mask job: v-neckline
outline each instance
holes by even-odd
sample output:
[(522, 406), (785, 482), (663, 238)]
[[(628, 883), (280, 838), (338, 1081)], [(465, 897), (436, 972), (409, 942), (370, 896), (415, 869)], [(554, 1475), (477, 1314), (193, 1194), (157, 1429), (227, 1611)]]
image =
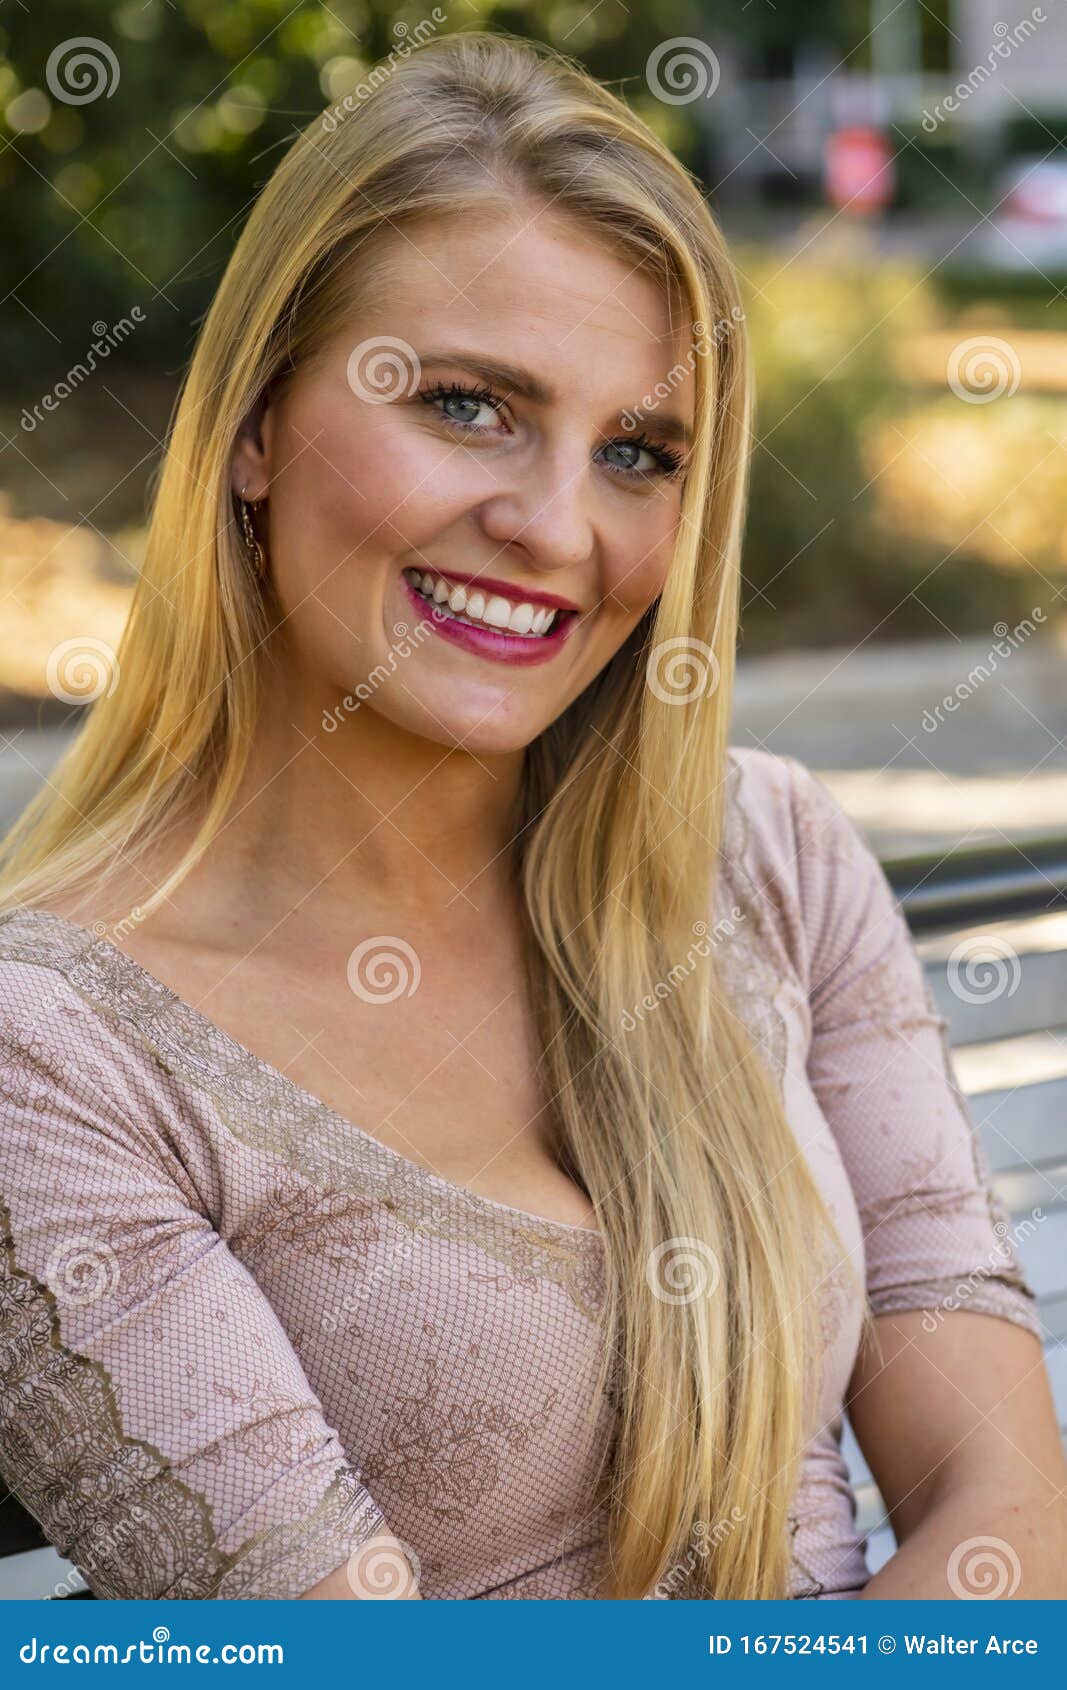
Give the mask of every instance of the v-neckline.
[(543, 1216), (471, 1190), (413, 1160), (364, 1129), (242, 1043), (118, 945), (72, 919), (45, 908), (18, 905), (0, 913), (0, 947), (5, 924), (13, 919), (47, 921), (78, 945), (75, 957), (92, 948), (129, 972), (129, 977), (146, 981), (165, 1003), (225, 1053), (233, 1066), (239, 1066), (261, 1076), (276, 1093), (279, 1089), (305, 1110), (311, 1110), (323, 1121), (364, 1144), (369, 1151), (390, 1161), (409, 1179), (418, 1176), (462, 1202), (482, 1207), (528, 1230), (548, 1231), (580, 1247), (591, 1247), (599, 1253), (603, 1246), (603, 1229)]

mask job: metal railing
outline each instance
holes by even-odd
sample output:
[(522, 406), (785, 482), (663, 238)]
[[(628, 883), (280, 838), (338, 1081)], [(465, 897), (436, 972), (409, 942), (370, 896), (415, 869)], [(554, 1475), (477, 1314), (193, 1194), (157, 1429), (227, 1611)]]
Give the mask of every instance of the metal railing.
[(1040, 915), (1067, 906), (1067, 835), (1055, 835), (1028, 842), (963, 848), (948, 853), (930, 852), (883, 860), (882, 866), (913, 932), (1028, 915)]

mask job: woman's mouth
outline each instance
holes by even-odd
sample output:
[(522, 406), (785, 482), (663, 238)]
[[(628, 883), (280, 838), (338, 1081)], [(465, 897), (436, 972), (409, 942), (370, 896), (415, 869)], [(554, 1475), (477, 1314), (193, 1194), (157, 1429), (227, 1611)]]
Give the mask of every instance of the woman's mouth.
[(474, 585), (467, 587), (439, 574), (407, 568), (402, 571), (408, 596), (427, 617), (432, 627), (445, 638), (479, 654), (504, 662), (535, 663), (547, 660), (559, 650), (578, 613), (523, 601), (511, 600)]

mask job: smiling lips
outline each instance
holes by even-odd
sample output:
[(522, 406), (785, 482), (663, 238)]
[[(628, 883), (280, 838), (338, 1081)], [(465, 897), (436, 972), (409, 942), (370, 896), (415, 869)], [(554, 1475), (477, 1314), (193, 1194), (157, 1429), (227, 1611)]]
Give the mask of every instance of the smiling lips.
[(468, 649), (497, 660), (523, 663), (538, 662), (555, 655), (579, 610), (553, 595), (539, 594), (519, 600), (490, 591), (471, 577), (468, 585), (436, 573), (409, 568), (402, 571), (409, 594), (420, 608), (431, 610), (430, 623), (437, 632)]

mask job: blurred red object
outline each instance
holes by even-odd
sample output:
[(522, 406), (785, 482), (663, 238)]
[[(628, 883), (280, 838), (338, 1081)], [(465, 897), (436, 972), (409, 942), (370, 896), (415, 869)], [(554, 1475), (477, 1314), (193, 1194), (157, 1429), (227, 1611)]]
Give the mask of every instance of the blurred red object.
[(895, 188), (895, 172), (888, 140), (878, 129), (864, 125), (852, 125), (841, 128), (829, 137), (825, 148), (824, 171), (825, 192), (830, 203), (840, 208), (861, 212), (881, 210), (890, 202)]

